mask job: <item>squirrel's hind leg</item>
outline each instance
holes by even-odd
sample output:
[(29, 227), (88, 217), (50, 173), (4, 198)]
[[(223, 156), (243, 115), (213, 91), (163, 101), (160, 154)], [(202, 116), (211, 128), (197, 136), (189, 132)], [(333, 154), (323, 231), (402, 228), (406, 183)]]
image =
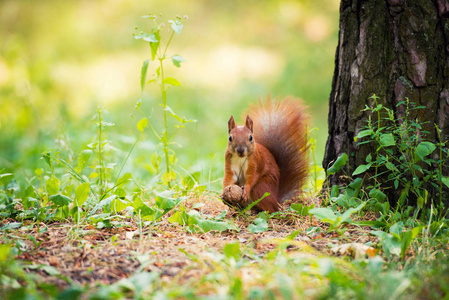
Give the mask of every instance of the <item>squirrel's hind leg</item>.
[(262, 197), (267, 192), (271, 194), (263, 199), (256, 205), (252, 208), (258, 211), (268, 211), (272, 213), (280, 210), (280, 206), (278, 202), (278, 182), (270, 182), (269, 178), (265, 177), (260, 180), (254, 187), (251, 192), (251, 200), (256, 201)]

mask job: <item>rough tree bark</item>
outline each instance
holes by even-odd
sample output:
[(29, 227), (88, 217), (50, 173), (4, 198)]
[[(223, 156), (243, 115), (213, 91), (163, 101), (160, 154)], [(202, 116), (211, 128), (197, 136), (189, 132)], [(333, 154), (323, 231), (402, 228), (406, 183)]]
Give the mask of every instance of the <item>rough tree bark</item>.
[[(431, 133), (426, 138), (434, 141), (438, 140), (434, 126), (436, 123), (442, 131), (443, 140), (449, 140), (449, 0), (342, 0), (340, 8), (340, 24), (339, 41), (335, 58), (335, 69), (329, 103), (329, 114), (328, 118), (329, 132), (323, 164), (326, 170), (341, 153), (346, 153), (349, 158), (346, 173), (351, 174), (355, 167), (364, 163), (367, 155), (374, 152), (373, 145), (366, 144), (360, 146), (353, 140), (366, 124), (368, 112), (362, 112), (365, 106), (374, 104), (369, 97), (375, 94), (380, 97), (379, 102), (395, 111), (396, 116), (402, 116), (401, 108), (396, 109), (396, 104), (407, 97), (413, 102), (427, 107), (419, 112), (417, 117), (422, 121), (428, 121), (424, 129)], [(344, 177), (337, 175), (329, 177), (329, 183), (338, 185), (346, 183)]]

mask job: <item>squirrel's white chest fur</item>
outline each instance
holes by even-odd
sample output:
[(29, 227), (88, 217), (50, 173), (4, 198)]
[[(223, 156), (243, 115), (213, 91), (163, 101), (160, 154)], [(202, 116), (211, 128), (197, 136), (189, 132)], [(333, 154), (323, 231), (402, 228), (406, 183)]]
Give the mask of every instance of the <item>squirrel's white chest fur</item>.
[(233, 178), (237, 184), (241, 186), (245, 185), (247, 176), (248, 163), (247, 159), (249, 158), (247, 157), (240, 157), (236, 155), (233, 155), (231, 159), (231, 169), (233, 173)]

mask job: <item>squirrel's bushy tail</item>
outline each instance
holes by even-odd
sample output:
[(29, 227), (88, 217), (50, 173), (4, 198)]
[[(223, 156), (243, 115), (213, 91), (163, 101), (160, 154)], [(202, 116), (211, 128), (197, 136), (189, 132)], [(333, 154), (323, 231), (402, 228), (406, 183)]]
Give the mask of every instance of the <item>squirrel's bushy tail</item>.
[(247, 113), (254, 122), (254, 137), (256, 142), (261, 144), (267, 148), (275, 158), (280, 170), (279, 202), (291, 198), (297, 196), (307, 179), (309, 163), (308, 154), (308, 131), (307, 124), (309, 117), (302, 103), (299, 99), (291, 98), (287, 98), (283, 100), (277, 99), (273, 102), (269, 95), (267, 99), (263, 104), (260, 100), (258, 105), (251, 105), (248, 110)]

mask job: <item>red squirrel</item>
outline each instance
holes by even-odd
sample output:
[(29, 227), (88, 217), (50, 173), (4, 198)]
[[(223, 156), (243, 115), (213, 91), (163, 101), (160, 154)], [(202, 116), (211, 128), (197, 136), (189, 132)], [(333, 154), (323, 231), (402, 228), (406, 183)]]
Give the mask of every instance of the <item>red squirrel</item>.
[(251, 105), (245, 113), (247, 122), (241, 126), (237, 126), (232, 115), (228, 122), (228, 144), (225, 156), (225, 169), (222, 199), (226, 192), (230, 193), (233, 185), (241, 186), (242, 193), (238, 205), (246, 207), (251, 203), (261, 198), (266, 192), (271, 193), (252, 208), (258, 211), (267, 211), (271, 212), (279, 211), (280, 205), (284, 200), (298, 196), (299, 193), (307, 178), (308, 172), (308, 165), (307, 124), (308, 116), (303, 105), (298, 99), (288, 98), (282, 101), (278, 99), (273, 102), (269, 96), (265, 103), (259, 101), (259, 105)]

